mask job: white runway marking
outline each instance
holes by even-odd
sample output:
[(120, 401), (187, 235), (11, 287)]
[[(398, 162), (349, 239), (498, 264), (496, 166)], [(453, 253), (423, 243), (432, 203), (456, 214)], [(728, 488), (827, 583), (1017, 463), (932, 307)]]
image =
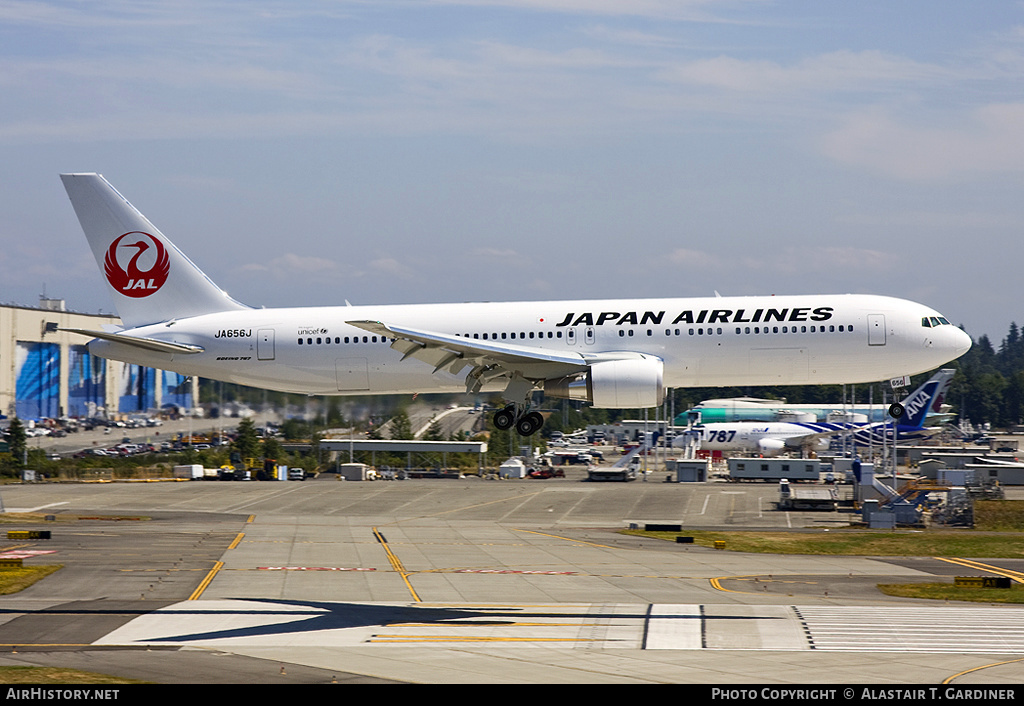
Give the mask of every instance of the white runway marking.
[(285, 646), (308, 647), (407, 644), (499, 643), (524, 647), (559, 647), (580, 649), (715, 650), (807, 650), (1024, 654), (1024, 609), (1013, 607), (859, 607), (666, 604), (595, 604), (501, 605), (253, 600), (185, 601), (134, 619), (96, 642), (97, 646), (147, 644), (209, 646)]

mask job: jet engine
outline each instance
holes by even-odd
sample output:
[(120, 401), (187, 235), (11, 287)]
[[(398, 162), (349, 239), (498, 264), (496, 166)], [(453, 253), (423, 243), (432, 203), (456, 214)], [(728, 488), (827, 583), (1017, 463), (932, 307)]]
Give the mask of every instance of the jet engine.
[(782, 439), (768, 438), (763, 438), (758, 441), (758, 446), (762, 454), (767, 455), (773, 455), (782, 451), (785, 447), (785, 443)]
[(573, 376), (545, 381), (544, 389), (545, 394), (553, 397), (583, 400), (591, 403), (596, 408), (646, 408), (660, 406), (664, 399), (663, 361), (653, 357), (643, 357), (604, 361), (591, 364), (588, 371), (581, 376)]

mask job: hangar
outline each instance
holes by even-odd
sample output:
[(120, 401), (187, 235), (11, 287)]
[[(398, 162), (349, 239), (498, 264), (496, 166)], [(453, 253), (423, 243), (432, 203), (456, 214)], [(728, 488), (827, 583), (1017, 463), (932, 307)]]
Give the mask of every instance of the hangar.
[(198, 394), (198, 381), (178, 374), (99, 358), (90, 354), (86, 346), (88, 337), (59, 330), (65, 328), (100, 329), (106, 325), (121, 326), (118, 317), (111, 315), (74, 313), (66, 310), (63, 300), (41, 298), (39, 308), (0, 304), (0, 417), (18, 417), (24, 420), (71, 417), (110, 417), (149, 412), (168, 407), (191, 408)]

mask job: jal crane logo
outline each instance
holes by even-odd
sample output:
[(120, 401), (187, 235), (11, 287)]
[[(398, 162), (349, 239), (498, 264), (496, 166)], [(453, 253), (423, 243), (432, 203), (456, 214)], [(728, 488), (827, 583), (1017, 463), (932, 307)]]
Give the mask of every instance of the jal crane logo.
[[(153, 294), (163, 286), (169, 274), (169, 257), (163, 244), (152, 235), (139, 231), (124, 233), (112, 242), (107, 251), (104, 263), (104, 270), (109, 283), (120, 293), (128, 297), (141, 298)], [(128, 262), (127, 267), (122, 267), (119, 258), (119, 251), (137, 249)], [(145, 258), (144, 263), (152, 263), (147, 270), (140, 269), (140, 258), (152, 248), (153, 253)], [(127, 238), (128, 242), (122, 243)]]

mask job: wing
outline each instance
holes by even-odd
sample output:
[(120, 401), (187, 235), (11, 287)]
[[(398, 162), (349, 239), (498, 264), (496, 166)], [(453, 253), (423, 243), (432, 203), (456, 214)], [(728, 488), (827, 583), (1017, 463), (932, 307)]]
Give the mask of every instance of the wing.
[(853, 434), (869, 425), (852, 425), (836, 423), (804, 423), (800, 425), (807, 428), (807, 434), (791, 436), (784, 438), (785, 446), (789, 448), (797, 448), (814, 443), (824, 438), (847, 432)]
[[(627, 353), (610, 356), (587, 356), (574, 352), (561, 353), (539, 348), (494, 341), (486, 341), (386, 324), (380, 321), (347, 321), (346, 323), (374, 334), (393, 339), (391, 347), (403, 354), (403, 359), (414, 358), (434, 366), (435, 373), (445, 369), (455, 375), (470, 367), (466, 380), (467, 393), (478, 392), (482, 385), (502, 377), (509, 378), (510, 391), (525, 395), (545, 381), (584, 374), (596, 360), (629, 357)], [(519, 385), (521, 389), (512, 390), (512, 385)]]

